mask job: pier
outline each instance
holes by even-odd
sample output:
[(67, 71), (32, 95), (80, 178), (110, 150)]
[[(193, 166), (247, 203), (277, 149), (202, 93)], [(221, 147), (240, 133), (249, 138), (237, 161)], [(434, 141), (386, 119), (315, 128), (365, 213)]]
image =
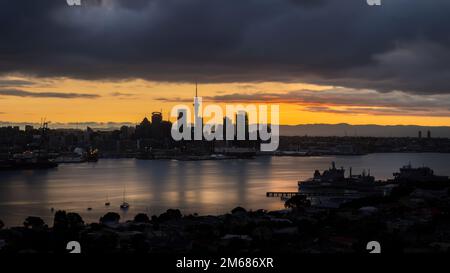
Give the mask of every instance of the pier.
[(302, 194), (299, 192), (267, 192), (266, 195), (268, 197), (290, 197)]
[(365, 194), (371, 193), (371, 195), (380, 195), (379, 191), (374, 193), (372, 192), (350, 192), (338, 191), (326, 192), (328, 191), (320, 192), (313, 192), (307, 191), (309, 192), (268, 192), (266, 193), (266, 197), (292, 197), (298, 195), (305, 195), (309, 197), (314, 196), (324, 197), (325, 196), (334, 197), (332, 196), (341, 197), (351, 197), (360, 196), (365, 193), (367, 193)]

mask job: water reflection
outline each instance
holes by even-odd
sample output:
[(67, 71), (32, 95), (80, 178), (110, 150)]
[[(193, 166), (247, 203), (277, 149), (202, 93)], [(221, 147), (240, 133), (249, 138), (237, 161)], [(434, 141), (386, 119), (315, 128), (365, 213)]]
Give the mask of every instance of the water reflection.
[[(315, 169), (322, 170), (329, 167), (330, 161), (336, 161), (338, 167), (343, 166), (347, 168), (352, 166), (354, 173), (370, 168), (372, 174), (378, 179), (392, 178), (392, 172), (409, 162), (416, 166), (427, 165), (433, 168), (437, 174), (450, 175), (450, 169), (447, 164), (450, 160), (450, 154), (373, 154), (364, 156), (319, 157), (262, 157), (254, 160), (206, 161), (143, 161), (131, 159), (119, 159), (101, 160), (97, 163), (91, 163), (71, 165), (62, 165), (54, 170), (4, 172), (0, 173), (0, 218), (8, 225), (20, 225), (26, 216), (33, 215), (42, 217), (51, 225), (53, 216), (50, 208), (79, 212), (87, 222), (98, 221), (100, 216), (109, 211), (119, 211), (124, 219), (129, 219), (139, 212), (158, 214), (169, 208), (180, 208), (183, 213), (216, 214), (226, 212), (238, 205), (251, 209), (280, 209), (283, 205), (278, 198), (265, 198), (266, 191), (297, 191), (297, 181), (309, 178)], [(124, 189), (126, 189), (126, 200), (131, 206), (128, 212), (120, 211), (119, 206), (122, 201)], [(105, 207), (104, 203), (107, 197), (111, 203), (111, 207)], [(87, 211), (87, 207), (93, 207), (92, 211)]]

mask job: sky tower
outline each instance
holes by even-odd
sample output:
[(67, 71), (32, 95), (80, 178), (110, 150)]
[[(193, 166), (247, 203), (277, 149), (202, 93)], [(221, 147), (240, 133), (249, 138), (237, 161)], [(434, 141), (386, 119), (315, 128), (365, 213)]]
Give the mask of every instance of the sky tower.
[(202, 140), (203, 138), (203, 121), (201, 115), (202, 110), (201, 108), (202, 102), (202, 98), (198, 96), (198, 84), (196, 80), (195, 94), (194, 101), (193, 107), (194, 105), (194, 127), (195, 125), (194, 134), (194, 139), (197, 140)]
[(195, 90), (194, 105), (193, 103), (194, 109), (194, 115), (196, 121), (197, 119), (197, 118), (201, 116), (200, 113), (201, 102), (201, 98), (198, 97), (198, 84), (196, 81), (195, 86)]

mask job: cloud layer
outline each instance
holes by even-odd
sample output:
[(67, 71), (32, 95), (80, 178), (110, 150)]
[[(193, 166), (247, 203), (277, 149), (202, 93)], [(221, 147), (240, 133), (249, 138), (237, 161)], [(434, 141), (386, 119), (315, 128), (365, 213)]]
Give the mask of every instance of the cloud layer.
[(62, 76), (87, 79), (116, 79), (139, 78), (161, 81), (241, 82), (264, 81), (306, 82), (360, 89), (372, 89), (382, 92), (400, 90), (407, 93), (426, 94), (450, 94), (450, 15), (450, 0), (406, 0), (384, 1), (382, 7), (369, 7), (364, 0), (242, 0), (238, 1), (218, 0), (145, 0), (132, 1), (118, 0), (84, 0), (81, 8), (68, 7), (64, 0), (28, 0), (16, 1), (0, 0), (0, 74), (24, 73), (42, 76)]
[(3, 96), (27, 97), (40, 98), (49, 98), (68, 99), (79, 98), (90, 99), (94, 99), (100, 97), (100, 96), (95, 94), (79, 93), (70, 93), (48, 92), (31, 92), (23, 90), (17, 89), (6, 89), (0, 88), (0, 97)]
[[(302, 109), (311, 112), (323, 112), (335, 114), (347, 114), (358, 115), (362, 114), (396, 116), (425, 116), (446, 117), (450, 116), (450, 95), (446, 94), (427, 95), (421, 94), (411, 94), (399, 91), (395, 91), (387, 93), (381, 93), (373, 90), (363, 89), (339, 88), (335, 88), (321, 91), (311, 90), (301, 90), (285, 92), (277, 92), (229, 93), (202, 97), (207, 102), (232, 103), (276, 103), (297, 104), (303, 107)], [(189, 102), (193, 100), (179, 97), (169, 98), (160, 97), (156, 100), (167, 102)]]

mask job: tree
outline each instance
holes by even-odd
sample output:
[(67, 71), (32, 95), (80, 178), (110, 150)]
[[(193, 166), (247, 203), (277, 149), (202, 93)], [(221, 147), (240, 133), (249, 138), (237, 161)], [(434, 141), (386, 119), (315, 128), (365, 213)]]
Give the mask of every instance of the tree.
[(139, 223), (149, 223), (150, 221), (150, 220), (147, 214), (141, 213), (137, 214), (134, 218), (134, 222)]
[(104, 215), (104, 216), (100, 218), (100, 223), (105, 224), (115, 224), (119, 223), (120, 217), (120, 215), (114, 212), (108, 212), (108, 213)]
[(285, 208), (299, 209), (303, 209), (311, 206), (311, 204), (310, 200), (308, 200), (306, 195), (300, 194), (292, 197), (285, 202)]
[(45, 223), (41, 218), (37, 217), (29, 216), (31, 217), (27, 217), (24, 223), (24, 226), (27, 228), (37, 229), (41, 229), (45, 227)]

